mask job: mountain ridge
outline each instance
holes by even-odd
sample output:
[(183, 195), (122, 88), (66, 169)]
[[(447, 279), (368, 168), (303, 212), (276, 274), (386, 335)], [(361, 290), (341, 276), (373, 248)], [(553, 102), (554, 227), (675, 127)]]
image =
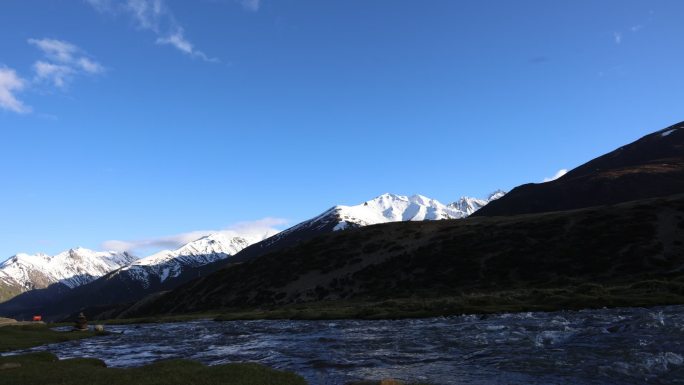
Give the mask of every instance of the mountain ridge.
[(503, 197), (474, 214), (474, 216), (495, 216), (569, 210), (585, 207), (599, 206), (674, 194), (684, 191), (684, 121), (656, 131), (574, 168), (556, 180), (543, 183), (529, 183), (516, 187)]
[[(533, 304), (544, 299), (555, 310), (561, 303), (607, 305), (638, 303), (674, 303), (684, 301), (684, 213), (684, 122), (647, 135), (636, 141), (581, 165), (555, 181), (519, 186), (462, 221), (436, 221), (385, 223), (317, 236), (226, 268), (177, 288), (129, 312), (127, 316), (208, 311), (237, 311), (270, 308), (319, 301), (386, 301), (396, 298), (455, 296), (471, 293), (472, 299), (495, 291), (508, 293), (503, 302), (517, 306), (523, 301), (514, 297), (520, 294)], [(559, 297), (547, 301), (540, 293), (550, 289)], [(618, 296), (606, 289), (604, 283), (620, 289)]]
[(63, 316), (81, 307), (98, 306), (134, 301), (156, 292), (171, 289), (190, 280), (213, 272), (233, 263), (239, 263), (262, 253), (295, 244), (321, 234), (382, 223), (401, 221), (414, 221), (464, 218), (494, 199), (506, 194), (498, 190), (485, 199), (464, 197), (448, 205), (422, 195), (407, 196), (387, 193), (354, 206), (337, 205), (319, 215), (281, 232), (249, 233), (242, 234), (232, 231), (218, 232), (209, 234), (173, 250), (164, 250), (117, 268), (81, 287), (64, 288), (60, 287), (45, 287), (38, 291), (26, 293), (5, 303), (0, 303), (0, 313), (16, 317), (25, 316), (39, 310), (45, 314), (56, 314)]
[(71, 289), (90, 282), (95, 279), (104, 275), (111, 271), (126, 265), (134, 261), (136, 257), (126, 252), (104, 251), (95, 251), (81, 247), (77, 247), (52, 255), (41, 253), (34, 254), (18, 253), (0, 264), (0, 284), (6, 288), (13, 288), (20, 292), (24, 292), (35, 289), (42, 289), (54, 284), (59, 284)]

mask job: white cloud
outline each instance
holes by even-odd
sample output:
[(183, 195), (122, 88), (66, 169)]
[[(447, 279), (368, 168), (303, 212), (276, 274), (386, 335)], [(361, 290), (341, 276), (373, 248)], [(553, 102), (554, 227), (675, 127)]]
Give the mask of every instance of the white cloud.
[(260, 0), (241, 0), (240, 2), (242, 5), (244, 9), (255, 12), (259, 10), (260, 6)]
[(104, 67), (99, 63), (85, 57), (81, 57), (77, 62), (79, 67), (86, 72), (92, 74), (98, 74), (104, 72)]
[(203, 52), (198, 50), (194, 48), (193, 44), (185, 38), (183, 29), (179, 27), (176, 31), (169, 35), (165, 37), (161, 37), (157, 38), (156, 43), (163, 45), (170, 45), (176, 48), (182, 52), (189, 55), (200, 58), (207, 61), (215, 62), (219, 60), (215, 58), (210, 58), (206, 56)]
[(140, 28), (152, 30), (159, 33), (160, 23), (163, 17), (167, 16), (167, 11), (162, 0), (127, 0), (123, 6), (134, 18), (137, 22)]
[(621, 32), (614, 32), (613, 34), (614, 40), (616, 44), (621, 44), (623, 35), (622, 34)]
[(0, 108), (19, 113), (27, 113), (32, 110), (16, 97), (16, 93), (22, 91), (25, 87), (26, 82), (21, 77), (17, 75), (16, 71), (10, 68), (4, 67), (0, 67)]
[(253, 221), (243, 222), (239, 222), (229, 227), (228, 230), (232, 230), (242, 234), (259, 234), (271, 229), (287, 224), (288, 220), (281, 218), (267, 217), (262, 219)]
[(64, 88), (73, 77), (81, 73), (94, 74), (99, 74), (105, 71), (104, 67), (99, 63), (88, 57), (84, 51), (72, 43), (60, 40), (47, 38), (41, 39), (28, 39), (28, 43), (35, 46), (41, 50), (44, 56), (44, 60), (39, 60), (34, 63), (33, 67), (36, 81), (47, 81), (59, 88)]
[(56, 87), (61, 88), (65, 87), (68, 77), (74, 72), (72, 68), (68, 66), (60, 64), (55, 64), (42, 61), (35, 62), (33, 67), (36, 74), (36, 78), (39, 80), (47, 80), (53, 83)]
[(133, 252), (145, 250), (176, 249), (188, 243), (210, 234), (221, 233), (232, 236), (253, 237), (260, 237), (273, 235), (281, 231), (275, 227), (284, 225), (289, 222), (285, 219), (268, 217), (254, 221), (237, 223), (223, 230), (205, 230), (195, 231), (160, 237), (127, 241), (117, 240), (109, 240), (102, 243), (102, 248), (108, 250), (123, 252), (124, 251)]
[(112, 4), (111, 0), (85, 0), (85, 2), (89, 4), (97, 10), (101, 12), (107, 12), (112, 10)]
[(203, 52), (195, 48), (193, 44), (185, 37), (184, 30), (181, 25), (177, 22), (172, 12), (163, 0), (87, 0), (85, 1), (98, 11), (103, 13), (118, 14), (126, 14), (134, 21), (137, 28), (151, 31), (157, 35), (156, 43), (162, 45), (169, 45), (190, 56), (200, 58), (206, 61), (215, 62), (219, 60), (215, 58), (210, 58)]
[(567, 173), (569, 171), (566, 169), (562, 169), (558, 171), (557, 171), (555, 175), (551, 177), (544, 178), (543, 182), (548, 182), (553, 181), (561, 177)]
[(73, 55), (79, 51), (78, 47), (70, 43), (54, 39), (45, 38), (43, 39), (28, 39), (29, 44), (35, 45), (44, 52), (44, 53), (49, 59), (65, 63), (69, 63), (73, 61)]

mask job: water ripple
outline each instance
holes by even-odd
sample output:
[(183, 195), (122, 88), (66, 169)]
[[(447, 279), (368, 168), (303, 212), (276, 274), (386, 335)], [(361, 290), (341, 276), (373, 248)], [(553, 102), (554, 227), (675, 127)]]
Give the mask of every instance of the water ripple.
[(184, 323), (110, 326), (109, 330), (118, 333), (107, 337), (55, 344), (31, 349), (52, 351), (61, 358), (80, 357), (98, 357), (113, 367), (138, 366), (161, 359), (188, 358), (212, 365), (233, 362), (255, 362), (300, 373), (313, 385), (323, 384), (340, 385), (352, 380), (392, 377), (408, 381), (421, 381), (437, 384), (684, 384), (684, 305), (651, 309), (608, 309), (571, 312), (504, 314), (484, 317), (471, 315), (417, 320), (341, 321), (196, 321)]

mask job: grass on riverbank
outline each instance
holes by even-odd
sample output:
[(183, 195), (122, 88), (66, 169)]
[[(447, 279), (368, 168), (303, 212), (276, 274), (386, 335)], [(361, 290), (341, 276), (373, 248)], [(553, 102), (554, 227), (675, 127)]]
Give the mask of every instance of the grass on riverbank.
[(165, 315), (137, 318), (133, 318), (111, 319), (99, 321), (92, 321), (93, 324), (118, 325), (137, 324), (160, 323), (173, 323), (194, 321), (204, 319), (215, 319), (220, 313), (193, 313), (191, 314)]
[(374, 301), (326, 301), (294, 304), (270, 308), (246, 309), (232, 309), (224, 311), (216, 320), (290, 319), (312, 320), (321, 319), (385, 319), (418, 318), (467, 314), (488, 314), (513, 312), (575, 310), (590, 308), (617, 307), (645, 307), (684, 304), (684, 276), (674, 279), (647, 280), (619, 285), (604, 285), (593, 283), (585, 283), (557, 288), (531, 288), (483, 293), (482, 292), (432, 298), (413, 297)]
[(9, 325), (0, 328), (0, 352), (24, 349), (36, 346), (73, 340), (92, 337), (96, 336), (96, 332), (92, 331), (74, 332), (59, 332), (51, 330), (50, 325), (42, 324), (33, 324), (29, 325)]
[[(232, 364), (212, 366), (205, 366), (194, 361), (180, 360), (162, 361), (141, 367), (129, 368), (109, 368), (99, 359), (75, 359), (59, 360), (53, 354), (41, 352), (17, 356), (0, 357), (0, 377), (3, 385), (84, 385), (128, 385), (132, 384), (147, 385), (182, 385), (195, 384), (210, 385), (214, 384), (229, 385), (306, 385), (305, 380), (296, 374), (274, 370), (257, 364)], [(9, 369), (2, 370), (3, 366)]]

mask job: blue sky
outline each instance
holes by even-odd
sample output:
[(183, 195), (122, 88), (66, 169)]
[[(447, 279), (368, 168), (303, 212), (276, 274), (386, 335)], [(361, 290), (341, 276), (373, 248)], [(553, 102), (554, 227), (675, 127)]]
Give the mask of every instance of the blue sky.
[(385, 192), (426, 195), (447, 203), (463, 195), (482, 196), (498, 188), (509, 189), (524, 182), (537, 182), (684, 118), (684, 50), (682, 46), (684, 4), (680, 1), (455, 1), (359, 0), (355, 1), (287, 0), (128, 0), (54, 1), (6, 0), (0, 6), (0, 261), (18, 252), (57, 252), (76, 245), (98, 249), (108, 240), (136, 241), (170, 239), (191, 231), (223, 229), (265, 218), (259, 224), (284, 227), (317, 214), (335, 204), (356, 204)]

